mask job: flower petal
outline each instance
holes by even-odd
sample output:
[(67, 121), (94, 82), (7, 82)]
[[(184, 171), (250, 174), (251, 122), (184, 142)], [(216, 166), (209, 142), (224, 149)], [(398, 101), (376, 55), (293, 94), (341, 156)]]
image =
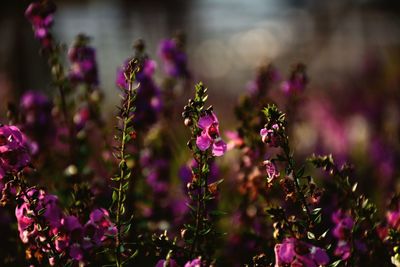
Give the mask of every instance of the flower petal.
[(212, 155), (215, 156), (221, 156), (226, 152), (227, 148), (227, 146), (225, 142), (221, 139), (219, 140), (214, 142), (213, 144), (212, 151)]
[(295, 248), (294, 239), (290, 238), (287, 238), (281, 245), (279, 251), (279, 258), (285, 263), (291, 263), (293, 260), (295, 256)]
[(203, 116), (201, 117), (200, 118), (198, 122), (198, 127), (202, 129), (205, 129), (209, 127), (214, 123), (218, 123), (214, 114), (212, 113), (213, 114)]
[(211, 143), (211, 139), (210, 139), (205, 131), (203, 131), (201, 135), (197, 137), (196, 142), (197, 147), (202, 151), (204, 151), (208, 149), (210, 147)]

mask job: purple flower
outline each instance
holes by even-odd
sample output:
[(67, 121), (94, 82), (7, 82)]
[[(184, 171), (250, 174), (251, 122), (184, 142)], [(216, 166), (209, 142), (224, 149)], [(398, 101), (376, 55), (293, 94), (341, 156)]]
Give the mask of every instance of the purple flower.
[[(351, 256), (352, 248), (352, 242), (354, 245), (354, 249), (359, 252), (365, 253), (367, 249), (366, 245), (361, 241), (351, 236), (352, 231), (355, 223), (353, 218), (348, 214), (341, 210), (339, 210), (332, 214), (332, 220), (335, 225), (333, 230), (333, 234), (338, 240), (338, 242), (335, 251), (334, 250), (335, 255), (340, 256), (343, 260), (347, 260)], [(353, 238), (353, 241), (350, 240)]]
[(280, 174), (276, 167), (275, 163), (274, 163), (269, 160), (265, 160), (263, 163), (264, 166), (266, 170), (267, 176), (267, 181), (269, 185), (273, 181), (280, 176)]
[(268, 91), (272, 84), (280, 80), (281, 78), (279, 73), (275, 67), (273, 65), (269, 64), (268, 65), (264, 64), (258, 68), (256, 76), (254, 80), (250, 81), (247, 85), (247, 91), (254, 97), (265, 97)]
[(227, 146), (225, 142), (221, 139), (219, 131), (219, 123), (217, 118), (213, 112), (209, 113), (211, 114), (206, 114), (201, 116), (198, 122), (198, 126), (202, 131), (201, 135), (197, 137), (196, 142), (197, 147), (202, 151), (207, 150), (211, 145), (212, 149), (212, 156), (221, 156), (226, 152)]
[(179, 77), (186, 77), (191, 76), (187, 68), (187, 57), (185, 53), (180, 49), (175, 39), (166, 39), (160, 42), (158, 51), (158, 55), (160, 56), (163, 61), (164, 65), (164, 71), (170, 76), (178, 78)]
[(84, 106), (80, 108), (79, 109), (75, 115), (74, 114), (73, 120), (76, 126), (78, 131), (83, 129), (89, 121), (90, 119), (90, 111), (89, 107), (85, 106)]
[(39, 2), (31, 3), (25, 11), (25, 15), (32, 25), (35, 33), (35, 37), (41, 42), (42, 47), (46, 49), (50, 49), (52, 45), (52, 38), (51, 34), (49, 30), (53, 23), (53, 15), (56, 9), (55, 4), (51, 1), (41, 1)]
[(18, 171), (28, 165), (30, 161), (30, 156), (28, 152), (28, 148), (25, 137), (16, 126), (10, 126), (2, 125), (0, 128), (0, 179), (3, 177), (6, 172), (13, 172)]
[(400, 212), (399, 210), (397, 211), (388, 211), (386, 215), (387, 223), (388, 221), (389, 226), (395, 229), (400, 230)]
[(156, 267), (178, 267), (178, 265), (175, 260), (171, 259), (167, 259), (169, 260), (159, 260), (155, 266)]
[(341, 210), (339, 210), (332, 214), (332, 221), (334, 222), (335, 226), (333, 230), (333, 235), (337, 238), (342, 240), (344, 239), (348, 239), (354, 225), (354, 221), (352, 217), (348, 215)]
[(68, 52), (68, 57), (71, 63), (71, 67), (69, 73), (69, 77), (72, 82), (80, 82), (95, 86), (98, 85), (98, 74), (96, 58), (96, 53), (94, 49), (86, 44), (88, 37), (80, 36), (74, 45), (70, 49)]
[(350, 258), (351, 254), (351, 248), (350, 243), (344, 240), (339, 240), (335, 249), (334, 253), (336, 256), (340, 256), (343, 260), (346, 260)]
[(284, 93), (289, 95), (294, 94), (300, 93), (300, 92), (304, 91), (305, 87), (306, 86), (308, 82), (308, 78), (306, 74), (306, 67), (304, 64), (298, 63), (300, 64), (295, 65), (292, 71), (288, 80), (282, 83), (281, 88), (281, 89)]
[(202, 259), (198, 258), (191, 261), (189, 261), (183, 266), (186, 267), (201, 267), (201, 260)]
[(20, 102), (20, 106), (24, 127), (31, 130), (36, 130), (44, 127), (48, 127), (52, 120), (51, 112), (52, 106), (51, 102), (46, 95), (36, 91), (27, 91), (22, 95)]
[(93, 224), (96, 228), (96, 233), (92, 236), (96, 239), (94, 241), (98, 246), (101, 240), (101, 242), (105, 241), (108, 237), (115, 236), (115, 235), (117, 231), (115, 225), (111, 222), (108, 211), (102, 208), (98, 209), (96, 209), (91, 212), (90, 217), (89, 223)]
[[(21, 98), (20, 103), (21, 125), (26, 134), (31, 138), (30, 142), (32, 154), (36, 154), (38, 149), (42, 147), (46, 144), (53, 140), (52, 138), (55, 132), (52, 115), (51, 113), (53, 105), (46, 95), (36, 91), (27, 91)], [(33, 147), (36, 145), (38, 147)]]
[(273, 147), (278, 147), (280, 144), (280, 139), (278, 135), (278, 132), (280, 128), (278, 124), (273, 124), (275, 125), (272, 125), (271, 129), (264, 128), (260, 130), (260, 134), (262, 139), (262, 142), (266, 143)]
[(294, 238), (285, 238), (281, 244), (276, 244), (274, 249), (275, 251), (275, 267), (290, 265), (291, 266), (296, 266), (315, 267), (323, 265), (327, 265), (329, 262), (329, 258), (325, 250)]
[[(51, 234), (56, 234), (60, 225), (60, 220), (62, 215), (61, 210), (58, 205), (58, 198), (53, 195), (48, 195), (42, 190), (31, 189), (27, 194), (27, 197), (22, 197), (24, 202), (16, 207), (15, 215), (17, 219), (18, 227), (20, 238), (23, 243), (35, 242), (35, 238), (39, 236), (38, 228), (32, 215), (38, 214), (40, 210), (44, 210), (42, 216), (48, 226), (50, 227), (49, 232)], [(35, 199), (37, 202), (35, 207), (32, 207), (30, 203), (32, 203), (27, 198)]]

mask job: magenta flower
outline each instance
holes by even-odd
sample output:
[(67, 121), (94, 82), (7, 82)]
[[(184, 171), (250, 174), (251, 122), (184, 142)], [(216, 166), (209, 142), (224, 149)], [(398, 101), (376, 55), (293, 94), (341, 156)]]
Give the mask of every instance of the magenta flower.
[(267, 176), (267, 182), (270, 183), (274, 181), (274, 180), (280, 176), (280, 172), (278, 171), (276, 166), (275, 163), (274, 163), (269, 160), (265, 160), (263, 163), (264, 166), (266, 170)]
[(32, 25), (34, 30), (35, 36), (40, 42), (43, 48), (50, 49), (52, 44), (52, 37), (50, 32), (50, 28), (53, 23), (53, 15), (56, 9), (55, 4), (51, 1), (42, 1), (40, 2), (31, 3), (25, 11), (25, 15)]
[[(336, 256), (340, 256), (343, 260), (347, 260), (351, 255), (352, 249), (352, 244), (354, 245), (354, 249), (364, 254), (367, 250), (365, 243), (351, 236), (352, 230), (354, 226), (354, 219), (348, 214), (341, 210), (339, 210), (332, 214), (332, 220), (335, 225), (333, 230), (333, 234), (338, 240), (338, 242), (334, 252)], [(353, 238), (353, 241), (350, 240)]]
[(30, 156), (28, 152), (28, 148), (25, 136), (21, 132), (16, 126), (8, 126), (4, 125), (0, 127), (0, 180), (6, 172), (13, 172), (18, 171), (27, 166), (30, 162)]
[(281, 88), (281, 89), (284, 93), (288, 95), (295, 94), (302, 92), (305, 88), (308, 82), (308, 78), (306, 72), (306, 67), (304, 64), (298, 63), (300, 64), (295, 65), (292, 71), (288, 80), (282, 83)]
[(202, 259), (199, 258), (195, 259), (186, 263), (184, 266), (185, 267), (201, 267), (201, 260)]
[(342, 240), (347, 239), (348, 239), (354, 225), (354, 221), (352, 217), (348, 215), (341, 210), (339, 210), (332, 214), (332, 221), (334, 222), (335, 226), (333, 230), (333, 235), (337, 238)]
[(79, 108), (76, 114), (74, 115), (73, 120), (76, 126), (78, 131), (84, 129), (87, 124), (90, 120), (91, 116), (89, 107), (85, 106), (84, 106), (80, 108)]
[(96, 232), (93, 236), (94, 241), (97, 245), (101, 242), (105, 241), (108, 237), (115, 236), (117, 231), (115, 225), (111, 222), (108, 211), (102, 208), (98, 209), (94, 209), (90, 214), (90, 219), (88, 223), (94, 224)]
[[(80, 43), (78, 39), (77, 43), (71, 47), (68, 52), (68, 57), (71, 63), (71, 67), (69, 71), (69, 77), (72, 82), (80, 82), (95, 86), (98, 85), (98, 72), (96, 58), (96, 54), (95, 49), (85, 44), (85, 41), (81, 41), (84, 43)], [(85, 36), (80, 38), (86, 38)]]
[(390, 227), (395, 229), (400, 230), (400, 211), (388, 211), (386, 215), (386, 217), (388, 224)]
[(244, 141), (242, 137), (241, 137), (237, 131), (225, 131), (225, 135), (228, 139), (229, 140), (227, 145), (227, 149), (228, 151), (233, 149), (235, 148), (239, 148), (243, 146), (244, 145)]
[(221, 139), (219, 131), (219, 123), (217, 118), (213, 112), (212, 113), (201, 116), (198, 122), (198, 126), (202, 131), (201, 135), (197, 137), (196, 142), (197, 147), (202, 151), (204, 151), (211, 147), (212, 147), (212, 156), (221, 156), (227, 151), (227, 146), (225, 142)]
[(187, 66), (187, 57), (185, 53), (180, 49), (175, 39), (168, 39), (161, 41), (158, 51), (158, 54), (163, 61), (164, 65), (164, 69), (167, 75), (174, 77), (186, 77), (190, 76)]
[(286, 266), (288, 265), (293, 266), (297, 266), (314, 267), (327, 265), (329, 262), (329, 258), (325, 250), (294, 238), (285, 238), (281, 244), (275, 244), (275, 267)]
[(171, 259), (167, 260), (159, 260), (155, 266), (156, 267), (178, 267), (178, 265), (175, 260)]
[[(24, 202), (16, 207), (15, 215), (17, 219), (18, 227), (20, 238), (23, 243), (35, 242), (36, 236), (37, 238), (39, 234), (38, 229), (35, 220), (32, 216), (40, 211), (44, 209), (42, 216), (45, 220), (47, 225), (50, 227), (49, 232), (51, 234), (56, 234), (60, 225), (60, 221), (62, 214), (60, 209), (58, 205), (58, 198), (53, 195), (48, 195), (42, 190), (31, 189), (27, 194), (27, 197), (37, 200), (37, 203), (34, 211), (29, 202), (24, 196), (23, 200)], [(42, 235), (41, 238), (45, 238)]]

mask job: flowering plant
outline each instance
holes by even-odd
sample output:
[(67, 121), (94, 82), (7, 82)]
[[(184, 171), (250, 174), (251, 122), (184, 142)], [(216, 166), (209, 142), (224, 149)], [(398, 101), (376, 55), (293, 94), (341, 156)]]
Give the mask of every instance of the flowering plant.
[[(400, 194), (396, 192), (389, 198), (374, 204), (377, 198), (369, 188), (376, 173), (368, 168), (361, 173), (367, 177), (362, 180), (352, 166), (344, 162), (352, 156), (343, 149), (337, 161), (331, 154), (324, 155), (323, 136), (336, 137), (336, 124), (327, 107), (305, 98), (309, 79), (305, 64), (295, 64), (285, 82), (278, 71), (272, 64), (263, 64), (234, 109), (238, 124), (236, 130), (230, 130), (218, 107), (207, 106), (208, 90), (201, 82), (194, 85), (194, 95), (183, 108), (183, 121), (176, 122), (176, 116), (185, 95), (190, 92), (192, 74), (185, 48), (185, 37), (181, 34), (161, 41), (158, 50), (164, 73), (163, 83), (158, 83), (156, 61), (149, 55), (143, 40), (135, 42), (133, 54), (117, 70), (116, 81), (121, 97), (114, 120), (109, 123), (102, 112), (103, 95), (96, 56), (97, 52), (86, 35), (80, 33), (67, 51), (51, 32), (56, 8), (51, 0), (41, 0), (28, 5), (25, 14), (41, 47), (41, 53), (48, 61), (55, 93), (49, 95), (33, 90), (25, 91), (18, 104), (9, 104), (7, 118), (0, 126), (0, 233), (1, 237), (0, 266), (155, 266), (160, 267), (247, 266), (400, 266)], [(396, 160), (398, 144), (388, 151), (382, 148), (391, 143), (378, 133), (368, 148), (381, 175), (398, 175)], [(303, 130), (309, 116), (323, 125), (321, 141), (309, 130)], [(302, 144), (305, 139), (307, 144), (317, 143), (311, 157)], [(184, 90), (183, 94), (176, 93), (181, 86)], [(333, 137), (334, 144), (343, 144)], [(302, 109), (311, 106), (312, 112)], [(316, 116), (314, 108), (320, 111)]]

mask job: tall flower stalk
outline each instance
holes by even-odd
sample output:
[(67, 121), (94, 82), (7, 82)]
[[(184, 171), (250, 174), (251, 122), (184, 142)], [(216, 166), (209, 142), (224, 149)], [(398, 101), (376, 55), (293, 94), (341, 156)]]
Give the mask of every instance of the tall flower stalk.
[(187, 144), (192, 152), (196, 164), (192, 169), (192, 181), (187, 184), (188, 192), (189, 196), (192, 201), (190, 205), (193, 214), (194, 220), (193, 224), (186, 225), (186, 229), (183, 230), (183, 235), (189, 245), (189, 256), (191, 259), (197, 256), (204, 256), (206, 259), (211, 256), (210, 246), (211, 244), (210, 240), (216, 233), (212, 220), (211, 215), (216, 213), (210, 211), (210, 201), (215, 199), (218, 184), (222, 182), (222, 180), (212, 184), (209, 184), (208, 178), (210, 170), (210, 164), (215, 156), (222, 156), (226, 150), (226, 145), (219, 135), (219, 124), (211, 106), (205, 110), (205, 103), (208, 97), (206, 93), (207, 89), (200, 83), (195, 86), (195, 98), (189, 100), (189, 104), (185, 106), (183, 114), (185, 125), (189, 127), (191, 131), (191, 138)]
[(70, 92), (70, 88), (68, 78), (65, 73), (61, 57), (63, 46), (56, 42), (51, 32), (51, 28), (54, 21), (54, 14), (56, 10), (56, 5), (50, 0), (42, 0), (30, 4), (25, 12), (26, 18), (31, 22), (35, 37), (40, 42), (41, 48), (41, 53), (48, 57), (48, 64), (51, 69), (52, 78), (54, 86), (56, 86), (60, 94), (59, 103), (61, 111), (63, 115), (65, 123), (68, 127), (69, 134), (70, 156), (73, 160), (74, 146), (74, 128), (68, 109), (68, 103), (67, 99)]
[(135, 109), (134, 103), (136, 95), (136, 90), (133, 86), (136, 74), (139, 70), (138, 62), (133, 58), (128, 63), (124, 73), (128, 88), (120, 88), (123, 90), (122, 99), (122, 105), (119, 109), (120, 113), (118, 117), (119, 123), (117, 129), (120, 135), (115, 135), (115, 139), (119, 142), (119, 144), (114, 155), (119, 162), (119, 173), (111, 179), (117, 184), (113, 187), (112, 204), (112, 210), (115, 216), (115, 222), (117, 229), (115, 254), (116, 258), (116, 266), (124, 266), (123, 255), (125, 250), (124, 243), (124, 235), (128, 232), (130, 223), (123, 220), (125, 209), (126, 193), (129, 187), (131, 171), (127, 164), (127, 160), (130, 156), (126, 151), (126, 147), (130, 140), (134, 139), (136, 134), (132, 125)]

